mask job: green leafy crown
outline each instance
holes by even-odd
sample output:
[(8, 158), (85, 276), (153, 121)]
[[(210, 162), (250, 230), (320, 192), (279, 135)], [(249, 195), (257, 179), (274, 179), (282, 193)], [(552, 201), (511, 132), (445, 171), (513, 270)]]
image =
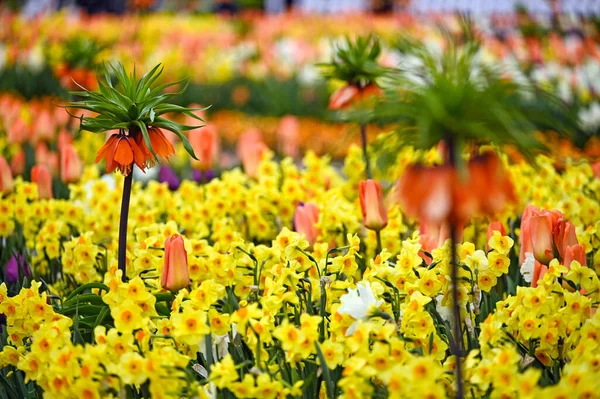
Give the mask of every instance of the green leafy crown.
[(374, 83), (377, 79), (385, 74), (389, 70), (378, 64), (377, 60), (381, 53), (381, 45), (379, 39), (372, 35), (364, 37), (358, 37), (354, 42), (348, 37), (345, 38), (345, 44), (341, 46), (336, 47), (332, 62), (319, 64), (323, 69), (323, 77), (329, 78), (338, 79), (353, 85), (364, 86), (370, 83)]
[[(197, 159), (190, 143), (182, 132), (191, 130), (203, 126), (193, 126), (183, 125), (161, 116), (167, 113), (182, 113), (203, 122), (193, 111), (204, 110), (184, 107), (166, 102), (170, 99), (182, 93), (188, 88), (186, 79), (161, 85), (151, 88), (163, 71), (161, 64), (157, 65), (138, 80), (135, 69), (128, 75), (120, 62), (117, 66), (109, 65), (110, 69), (104, 64), (104, 80), (98, 77), (98, 91), (91, 91), (76, 83), (83, 90), (70, 93), (82, 99), (69, 103), (65, 108), (83, 109), (96, 113), (93, 117), (71, 115), (80, 119), (80, 129), (98, 133), (116, 129), (142, 133), (146, 145), (155, 156), (148, 133), (148, 127), (154, 127), (168, 130), (178, 135), (182, 141), (185, 149), (193, 158)], [(180, 84), (185, 84), (179, 91), (172, 93), (162, 93), (165, 89)], [(116, 84), (112, 84), (111, 69), (116, 77)]]

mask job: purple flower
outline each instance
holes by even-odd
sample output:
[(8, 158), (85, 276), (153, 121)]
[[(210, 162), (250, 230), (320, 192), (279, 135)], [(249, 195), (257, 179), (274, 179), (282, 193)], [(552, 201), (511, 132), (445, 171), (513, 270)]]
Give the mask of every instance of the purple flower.
[(177, 189), (180, 185), (180, 181), (178, 177), (174, 171), (170, 168), (165, 166), (161, 166), (159, 174), (159, 181), (162, 183), (167, 182), (169, 189), (173, 191)]
[(31, 275), (31, 271), (24, 257), (20, 254), (14, 254), (10, 259), (6, 266), (5, 279), (6, 283), (13, 284), (19, 282), (19, 270), (21, 266), (25, 276), (30, 277)]
[(214, 172), (210, 169), (203, 172), (204, 171), (195, 170), (195, 168), (192, 172), (193, 180), (201, 184), (210, 182), (215, 176)]

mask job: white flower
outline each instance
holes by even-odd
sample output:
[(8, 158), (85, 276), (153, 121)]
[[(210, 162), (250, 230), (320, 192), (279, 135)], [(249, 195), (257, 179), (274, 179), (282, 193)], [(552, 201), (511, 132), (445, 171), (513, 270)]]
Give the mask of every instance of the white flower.
[(531, 283), (534, 268), (535, 260), (533, 253), (529, 252), (528, 251), (525, 255), (525, 259), (522, 265), (521, 264), (520, 273), (522, 274), (523, 278), (526, 282)]
[(339, 314), (347, 314), (356, 320), (346, 332), (346, 336), (352, 335), (356, 329), (359, 321), (367, 320), (372, 311), (380, 306), (383, 301), (376, 299), (369, 282), (357, 284), (357, 289), (348, 289), (348, 293), (343, 295), (340, 299), (342, 304), (338, 309)]

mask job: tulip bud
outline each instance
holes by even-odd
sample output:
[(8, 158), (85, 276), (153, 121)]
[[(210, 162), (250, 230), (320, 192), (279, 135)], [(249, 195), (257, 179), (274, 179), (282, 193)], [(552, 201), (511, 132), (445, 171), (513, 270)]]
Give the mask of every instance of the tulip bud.
[(10, 167), (4, 158), (0, 155), (0, 193), (7, 193), (12, 192), (14, 185), (13, 179)]
[(254, 142), (245, 147), (241, 155), (244, 172), (250, 177), (253, 178), (257, 175), (259, 166), (264, 154), (268, 151), (268, 147), (262, 142)]
[(24, 174), (26, 159), (26, 155), (24, 151), (23, 150), (19, 150), (13, 157), (10, 164), (10, 168), (12, 172), (13, 177)]
[(211, 125), (207, 125), (202, 129), (198, 129), (190, 131), (189, 136), (189, 140), (193, 148), (198, 160), (191, 159), (191, 163), (192, 167), (201, 171), (206, 171), (212, 168), (215, 159), (218, 153), (219, 148), (218, 141), (218, 134), (215, 127)]
[(582, 266), (586, 266), (586, 254), (585, 247), (581, 244), (577, 244), (565, 247), (565, 252), (563, 265), (570, 269), (571, 262), (576, 261)]
[(539, 262), (546, 265), (554, 258), (552, 228), (552, 222), (549, 215), (537, 215), (529, 218), (529, 225), (531, 236), (531, 241), (534, 257)]
[(173, 191), (177, 190), (180, 185), (180, 181), (177, 175), (174, 170), (169, 167), (165, 166), (160, 166), (159, 177), (159, 182), (163, 183), (167, 183), (170, 190)]
[(19, 274), (19, 266), (21, 266), (25, 277), (31, 277), (31, 271), (28, 264), (24, 258), (21, 254), (14, 254), (10, 259), (7, 265), (6, 264), (5, 281), (10, 284), (18, 282), (20, 278)]
[(61, 147), (60, 154), (60, 168), (61, 180), (65, 183), (71, 183), (79, 180), (83, 171), (83, 165), (81, 160), (78, 154), (73, 145), (66, 143)]
[(294, 158), (298, 157), (299, 151), (299, 141), (300, 125), (298, 120), (296, 117), (288, 115), (282, 118), (280, 121), (277, 132), (277, 136), (279, 145), (279, 149), (282, 154), (289, 157)]
[(574, 225), (562, 218), (560, 218), (553, 227), (553, 236), (554, 244), (559, 254), (560, 259), (564, 259), (565, 255), (566, 248), (578, 244), (577, 238)]
[(293, 229), (297, 232), (305, 235), (305, 237), (312, 246), (315, 243), (318, 233), (316, 225), (318, 221), (318, 209), (316, 205), (312, 203), (306, 203), (300, 202), (296, 208), (293, 218)]
[(370, 179), (365, 181), (360, 181), (359, 191), (360, 203), (365, 227), (369, 229), (379, 231), (387, 226), (388, 222), (387, 212), (384, 205), (381, 184)]
[(165, 243), (165, 247), (164, 264), (161, 279), (161, 286), (165, 289), (175, 292), (186, 287), (190, 284), (189, 273), (188, 268), (187, 253), (184, 246), (183, 238), (179, 235), (175, 234), (168, 238)]
[(48, 167), (44, 165), (38, 164), (32, 168), (31, 173), (31, 181), (37, 184), (38, 192), (38, 199), (49, 199), (53, 198), (52, 185), (52, 178)]

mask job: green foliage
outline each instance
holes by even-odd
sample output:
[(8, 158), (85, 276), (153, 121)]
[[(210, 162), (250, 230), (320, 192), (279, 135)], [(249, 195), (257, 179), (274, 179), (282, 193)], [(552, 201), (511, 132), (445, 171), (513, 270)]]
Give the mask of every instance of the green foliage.
[(83, 99), (69, 103), (65, 108), (84, 109), (99, 114), (94, 117), (88, 117), (80, 116), (80, 129), (98, 133), (117, 129), (143, 133), (146, 145), (154, 154), (148, 134), (148, 127), (156, 127), (171, 131), (180, 137), (186, 150), (192, 157), (196, 159), (192, 146), (182, 132), (201, 127), (183, 125), (161, 116), (167, 113), (182, 113), (201, 121), (203, 120), (192, 112), (200, 109), (188, 108), (166, 102), (184, 92), (187, 84), (178, 92), (170, 93), (162, 93), (166, 89), (184, 83), (183, 81), (162, 84), (151, 89), (152, 85), (156, 82), (163, 70), (160, 63), (138, 80), (135, 70), (128, 76), (122, 64), (115, 66), (109, 65), (116, 77), (117, 84), (113, 85), (108, 67), (104, 66), (104, 82), (98, 77), (99, 91), (93, 92), (79, 85), (83, 91), (74, 92), (70, 93)]
[(80, 67), (90, 69), (95, 69), (98, 65), (97, 57), (99, 53), (107, 48), (107, 45), (99, 43), (93, 39), (81, 36), (77, 36), (65, 42), (63, 60), (69, 67), (74, 68)]
[(387, 73), (388, 69), (381, 66), (376, 62), (381, 53), (381, 44), (378, 38), (372, 35), (364, 37), (358, 37), (354, 42), (347, 36), (344, 43), (335, 49), (334, 57), (331, 63), (323, 64), (319, 64), (323, 69), (323, 76), (327, 78), (338, 79), (353, 85), (364, 86), (375, 81)]
[(377, 119), (382, 122), (398, 125), (394, 141), (385, 143), (386, 150), (394, 152), (402, 145), (411, 145), (417, 148), (426, 149), (433, 147), (443, 140), (451, 140), (458, 148), (471, 144), (482, 145), (492, 143), (498, 145), (513, 145), (531, 160), (537, 150), (544, 150), (544, 146), (536, 139), (534, 132), (545, 125), (563, 133), (571, 129), (571, 121), (560, 119), (560, 115), (566, 115), (563, 105), (558, 98), (529, 84), (523, 84), (503, 78), (500, 70), (477, 62), (477, 43), (470, 42), (461, 47), (453, 43), (444, 54), (435, 54), (422, 47), (413, 50), (421, 64), (402, 70), (393, 76), (386, 90), (386, 97), (376, 110)]

